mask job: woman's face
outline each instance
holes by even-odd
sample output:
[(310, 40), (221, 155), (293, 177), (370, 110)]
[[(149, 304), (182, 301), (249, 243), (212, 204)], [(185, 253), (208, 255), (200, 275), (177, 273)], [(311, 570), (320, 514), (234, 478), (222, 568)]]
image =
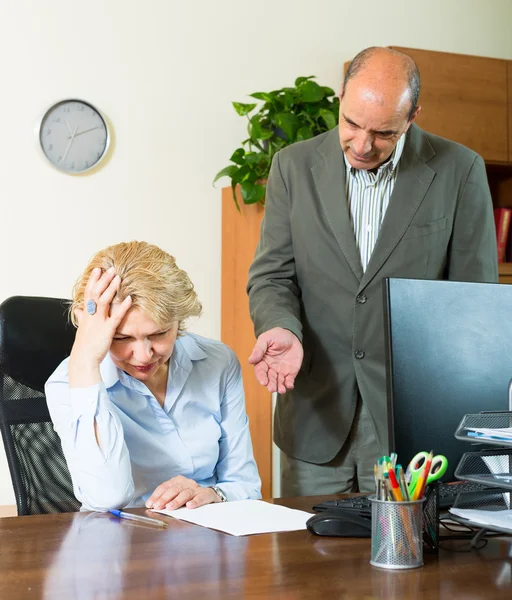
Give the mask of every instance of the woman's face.
[(110, 351), (110, 356), (117, 367), (136, 379), (146, 383), (156, 382), (163, 371), (167, 372), (167, 362), (172, 354), (178, 331), (178, 323), (174, 323), (169, 327), (162, 329), (145, 313), (138, 308), (131, 308), (115, 332)]

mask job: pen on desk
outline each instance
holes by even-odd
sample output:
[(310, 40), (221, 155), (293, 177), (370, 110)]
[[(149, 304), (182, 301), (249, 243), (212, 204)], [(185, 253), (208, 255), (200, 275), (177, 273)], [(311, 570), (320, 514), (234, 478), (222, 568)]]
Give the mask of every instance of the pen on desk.
[(167, 523), (163, 521), (156, 519), (150, 518), (129, 513), (117, 509), (113, 509), (108, 511), (110, 513), (120, 518), (153, 525), (160, 527), (167, 527)]

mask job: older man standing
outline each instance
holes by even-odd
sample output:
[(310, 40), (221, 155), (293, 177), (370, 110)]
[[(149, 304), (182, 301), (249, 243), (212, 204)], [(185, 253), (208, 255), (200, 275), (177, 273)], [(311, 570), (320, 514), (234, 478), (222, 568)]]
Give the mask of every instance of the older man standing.
[(382, 278), (391, 277), (497, 282), (497, 252), (491, 199), (483, 159), (467, 148), (421, 130), (413, 123), (419, 112), (420, 77), (415, 63), (407, 55), (385, 48), (367, 48), (351, 62), (341, 90), (339, 127), (316, 138), (284, 148), (274, 158), (267, 188), (265, 214), (256, 255), (250, 270), (248, 288), (252, 318), (258, 339), (250, 358), (259, 382), (278, 394), (275, 422), (275, 441), (283, 452), (282, 495), (310, 495), (373, 489), (373, 465), (387, 444), (384, 331)]

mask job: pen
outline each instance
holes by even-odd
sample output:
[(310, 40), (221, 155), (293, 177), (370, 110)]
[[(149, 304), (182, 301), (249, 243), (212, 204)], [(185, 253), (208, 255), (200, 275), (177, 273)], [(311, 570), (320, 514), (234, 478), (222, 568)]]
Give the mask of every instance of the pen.
[(406, 482), (403, 468), (401, 469), (400, 470), (400, 481), (403, 494), (404, 498), (406, 501), (410, 501), (410, 495), (409, 497), (408, 487)]
[(398, 483), (394, 469), (390, 469), (388, 472), (389, 480), (391, 487), (391, 492), (395, 501), (403, 501), (403, 497)]
[(512, 439), (511, 437), (504, 437), (492, 435), (490, 435), (483, 433), (479, 432), (467, 431), (467, 436), (479, 438), (484, 439), (493, 439), (497, 440), (510, 442)]
[(386, 472), (383, 475), (383, 480), (385, 491), (386, 497), (386, 501), (394, 501), (394, 496), (393, 496), (391, 483), (389, 478), (389, 474), (390, 473)]
[(119, 510), (115, 509), (107, 511), (110, 513), (120, 518), (124, 518), (125, 519), (153, 525), (160, 527), (167, 527), (167, 523), (163, 521), (142, 516), (136, 515)]

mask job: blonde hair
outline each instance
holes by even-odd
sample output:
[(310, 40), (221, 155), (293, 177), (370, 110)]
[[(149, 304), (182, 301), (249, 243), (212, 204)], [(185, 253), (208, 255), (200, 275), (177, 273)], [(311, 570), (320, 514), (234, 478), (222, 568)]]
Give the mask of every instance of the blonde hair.
[(188, 317), (201, 315), (202, 307), (197, 297), (193, 284), (185, 271), (178, 268), (174, 257), (157, 247), (146, 242), (131, 241), (110, 246), (96, 253), (74, 285), (70, 310), (70, 317), (76, 328), (78, 324), (74, 309), (84, 309), (85, 288), (94, 268), (100, 268), (104, 271), (113, 266), (116, 274), (120, 276), (121, 281), (114, 301), (121, 301), (129, 295), (132, 299), (132, 307), (137, 307), (147, 314), (159, 327), (167, 327), (177, 321), (179, 331), (185, 331), (184, 322)]

